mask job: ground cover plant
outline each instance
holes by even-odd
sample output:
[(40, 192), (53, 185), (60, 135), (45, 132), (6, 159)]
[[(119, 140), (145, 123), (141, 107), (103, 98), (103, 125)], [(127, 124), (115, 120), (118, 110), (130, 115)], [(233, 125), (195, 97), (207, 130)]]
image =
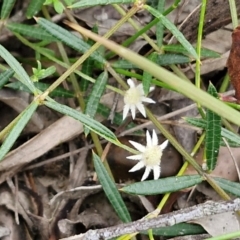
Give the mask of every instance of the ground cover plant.
[(239, 101), (239, 36), (238, 18), (240, 7), (239, 1), (175, 0), (170, 1), (160, 0), (98, 0), (94, 1), (76, 0), (31, 0), (27, 1), (3, 0), (1, 4), (0, 69), (1, 144), (0, 151), (0, 239), (171, 239), (184, 239), (189, 236), (199, 239), (231, 239), (240, 236), (238, 217), (240, 206), (239, 176), (240, 146), (239, 128), (240, 124)]

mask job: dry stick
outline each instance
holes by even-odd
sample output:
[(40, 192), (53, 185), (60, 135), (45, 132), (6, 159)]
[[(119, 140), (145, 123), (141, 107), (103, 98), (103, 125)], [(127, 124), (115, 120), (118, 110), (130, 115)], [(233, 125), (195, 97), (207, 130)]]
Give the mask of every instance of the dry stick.
[(235, 211), (240, 211), (240, 200), (238, 197), (236, 200), (230, 201), (217, 202), (209, 201), (203, 204), (199, 204), (199, 205), (177, 211), (159, 216), (155, 218), (149, 219), (144, 219), (129, 223), (107, 228), (95, 230), (89, 230), (84, 234), (76, 235), (72, 237), (64, 238), (61, 240), (96, 240), (105, 239), (105, 240), (109, 239), (126, 234), (144, 231), (150, 229), (168, 226), (171, 226), (178, 223), (185, 222), (221, 213)]

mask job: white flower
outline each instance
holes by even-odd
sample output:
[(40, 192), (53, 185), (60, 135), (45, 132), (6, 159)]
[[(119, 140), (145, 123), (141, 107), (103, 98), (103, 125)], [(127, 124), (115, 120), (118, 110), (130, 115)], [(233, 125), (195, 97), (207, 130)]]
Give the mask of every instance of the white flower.
[(151, 170), (153, 170), (155, 180), (159, 178), (161, 170), (160, 165), (162, 154), (162, 152), (166, 147), (168, 143), (168, 140), (164, 141), (161, 145), (158, 145), (158, 138), (156, 133), (154, 129), (152, 133), (152, 139), (148, 130), (146, 136), (147, 145), (145, 146), (139, 143), (133, 141), (129, 141), (136, 149), (140, 151), (140, 154), (131, 156), (128, 156), (127, 159), (135, 160), (139, 160), (139, 161), (133, 168), (129, 170), (129, 172), (133, 172), (138, 170), (144, 167), (145, 166), (146, 168), (142, 178), (141, 181), (145, 180), (148, 176)]
[[(136, 108), (140, 111), (143, 116), (146, 117), (146, 114), (145, 109), (142, 103), (142, 102), (155, 103), (155, 101), (150, 98), (145, 97), (144, 94), (143, 86), (144, 85), (140, 84), (137, 86), (135, 86), (135, 84), (132, 79), (128, 79), (127, 82), (130, 87), (125, 93), (124, 98), (124, 102), (125, 104), (123, 110), (123, 120), (126, 118), (129, 111), (130, 110), (131, 110), (132, 118), (135, 119), (136, 112)], [(150, 91), (151, 91), (155, 88), (151, 86)]]

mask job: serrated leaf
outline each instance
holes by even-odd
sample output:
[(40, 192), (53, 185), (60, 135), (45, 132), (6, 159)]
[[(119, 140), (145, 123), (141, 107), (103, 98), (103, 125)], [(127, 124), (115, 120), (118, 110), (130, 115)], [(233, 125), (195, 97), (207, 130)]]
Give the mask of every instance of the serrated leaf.
[[(91, 118), (94, 118), (95, 114), (96, 114), (99, 102), (102, 95), (105, 90), (108, 79), (108, 73), (109, 72), (105, 71), (101, 74), (100, 74), (93, 86), (91, 93), (87, 102), (85, 110), (85, 114)], [(89, 128), (85, 128), (84, 131), (86, 136), (89, 132)]]
[(19, 62), (14, 58), (10, 52), (1, 45), (0, 46), (0, 56), (7, 62), (11, 69), (15, 71), (16, 75), (18, 75), (19, 79), (23, 84), (27, 86), (32, 93), (35, 94), (37, 93), (37, 90), (33, 84), (33, 83), (26, 72), (25, 71)]
[(35, 15), (40, 11), (42, 6), (44, 5), (42, 4), (46, 1), (44, 0), (31, 0), (27, 8), (26, 12), (26, 16), (27, 18), (31, 18)]
[(45, 101), (44, 104), (48, 107), (63, 114), (71, 117), (79, 121), (84, 125), (90, 129), (92, 131), (101, 136), (107, 140), (115, 144), (119, 142), (118, 141), (116, 137), (112, 131), (111, 131), (106, 127), (97, 121), (78, 111), (67, 106), (60, 104), (55, 101), (51, 99), (52, 100)]
[(0, 74), (0, 89), (2, 89), (2, 88), (9, 80), (14, 74), (14, 71), (11, 69), (9, 69)]
[[(188, 55), (188, 53), (185, 48), (181, 45), (177, 44), (172, 44), (170, 45), (166, 45), (162, 46), (162, 49), (165, 51), (170, 52), (181, 53), (187, 55)], [(203, 48), (201, 48), (201, 57), (215, 58), (219, 58), (221, 55), (218, 53), (209, 49)], [(196, 48), (195, 49), (196, 51)]]
[(1, 8), (1, 20), (8, 18), (16, 1), (17, 0), (4, 0)]
[(44, 29), (38, 26), (33, 26), (24, 24), (16, 23), (8, 23), (6, 26), (9, 30), (13, 32), (18, 33), (24, 36), (28, 36), (28, 37), (37, 39), (42, 40), (53, 42), (58, 40), (55, 38)]
[[(61, 87), (56, 87), (49, 95), (49, 96), (54, 97), (60, 97), (71, 98), (75, 97), (75, 96), (73, 92), (65, 89)], [(6, 85), (4, 86), (16, 90), (23, 91), (31, 93), (29, 89), (24, 85), (20, 82), (14, 82)], [(35, 81), (34, 86), (43, 92), (48, 89), (48, 87), (51, 85), (46, 83), (40, 82), (36, 82)]]
[[(152, 83), (152, 75), (148, 73), (150, 72), (145, 71), (143, 73), (142, 83), (143, 85), (143, 89), (146, 96), (148, 95), (150, 88), (150, 87)], [(151, 55), (147, 58), (151, 61), (155, 63), (156, 63), (158, 55), (158, 54), (154, 52), (155, 53), (149, 54)]]
[(115, 184), (110, 177), (103, 164), (100, 158), (94, 153), (93, 154), (93, 160), (96, 172), (99, 180), (108, 199), (116, 212), (121, 220), (126, 223), (127, 222), (131, 222), (131, 218), (127, 208), (124, 202), (123, 201), (121, 196)]
[(194, 59), (199, 60), (199, 58), (194, 48), (186, 39), (182, 33), (178, 30), (176, 26), (172, 23), (163, 15), (153, 8), (147, 5), (145, 5), (144, 8), (150, 12), (154, 17), (158, 18), (161, 22), (175, 37), (182, 45), (193, 58), (194, 56)]
[[(206, 117), (206, 134), (205, 141), (206, 157), (206, 161), (208, 169), (208, 170), (212, 171), (215, 168), (219, 151), (221, 139), (221, 117), (212, 111), (208, 109), (207, 108)], [(214, 86), (210, 83), (208, 89), (208, 93), (215, 97), (218, 97), (218, 94)]]
[(5, 139), (3, 143), (0, 148), (0, 161), (3, 160), (4, 156), (8, 153), (11, 148), (22, 131), (34, 113), (38, 106), (38, 103), (34, 102), (32, 102), (20, 115), (20, 117), (16, 124), (13, 127)]
[(132, 3), (136, 1), (134, 0), (98, 0), (92, 1), (86, 0), (82, 0), (80, 1), (79, 1), (70, 6), (67, 7), (70, 8), (77, 8), (90, 7), (100, 5), (117, 4)]
[(231, 194), (236, 195), (234, 196), (240, 197), (240, 183), (234, 182), (232, 182), (226, 179), (220, 178), (214, 178), (214, 179), (219, 186), (220, 187), (224, 190)]
[(161, 66), (167, 66), (173, 64), (182, 64), (191, 62), (190, 58), (186, 56), (178, 54), (160, 54), (162, 55), (158, 55), (158, 57), (156, 63)]
[(190, 187), (202, 182), (203, 180), (201, 176), (199, 175), (190, 175), (192, 176), (187, 176), (171, 177), (154, 180), (140, 182), (134, 183), (125, 187), (124, 186), (121, 190), (128, 193), (138, 195), (154, 195), (161, 194), (178, 191), (179, 190)]
[[(80, 38), (61, 27), (52, 22), (47, 20), (43, 18), (38, 18), (37, 21), (37, 23), (49, 33), (56, 38), (70, 47), (82, 53), (84, 53), (90, 49), (90, 45), (85, 42), (81, 39)], [(93, 59), (101, 63), (105, 63), (106, 62), (104, 58), (96, 51), (90, 56), (93, 58)]]

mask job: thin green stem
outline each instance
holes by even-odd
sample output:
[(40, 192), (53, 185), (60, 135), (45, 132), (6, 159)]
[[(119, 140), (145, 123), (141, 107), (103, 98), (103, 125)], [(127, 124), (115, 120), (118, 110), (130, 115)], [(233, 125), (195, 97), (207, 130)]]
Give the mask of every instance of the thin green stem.
[(238, 25), (238, 17), (236, 5), (235, 0), (229, 0), (229, 3), (231, 15), (233, 27), (234, 30)]

